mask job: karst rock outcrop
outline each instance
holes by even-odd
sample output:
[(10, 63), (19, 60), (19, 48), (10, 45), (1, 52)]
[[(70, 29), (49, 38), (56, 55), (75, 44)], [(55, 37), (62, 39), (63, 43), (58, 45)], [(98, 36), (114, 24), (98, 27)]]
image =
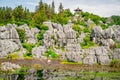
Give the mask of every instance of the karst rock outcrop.
[[(31, 51), (32, 54), (35, 59), (38, 58), (46, 58), (46, 56), (44, 54), (48, 51), (50, 47), (60, 56), (60, 59), (77, 62), (81, 62), (85, 64), (96, 64), (96, 63), (104, 65), (109, 64), (111, 60), (116, 59), (120, 59), (120, 50), (119, 48), (115, 48), (115, 42), (119, 43), (120, 41), (120, 34), (119, 29), (120, 31), (120, 26), (115, 25), (108, 28), (104, 30), (99, 26), (96, 26), (92, 28), (90, 35), (90, 39), (96, 44), (99, 44), (96, 46), (94, 46), (87, 49), (83, 49), (80, 44), (82, 42), (86, 35), (86, 33), (81, 32), (80, 34), (79, 32), (79, 37), (77, 37), (77, 32), (73, 30), (72, 25), (73, 27), (73, 23), (69, 23), (65, 25), (62, 25), (58, 23), (54, 23), (50, 21), (47, 21), (42, 24), (48, 26), (49, 30), (46, 31), (43, 35), (42, 45), (40, 46), (35, 46)], [(36, 36), (34, 36), (40, 32), (40, 30), (36, 28), (32, 28), (30, 29), (27, 24), (18, 27), (14, 24), (8, 24), (8, 25), (0, 27), (0, 57), (2, 58), (7, 55), (7, 54), (12, 53), (16, 50), (23, 50), (23, 48), (20, 41), (19, 36), (16, 30), (16, 27), (20, 29), (24, 29), (26, 38), (25, 42), (31, 44), (37, 44), (38, 41)], [(25, 52), (21, 53), (24, 54)], [(112, 49), (110, 48), (113, 47)]]

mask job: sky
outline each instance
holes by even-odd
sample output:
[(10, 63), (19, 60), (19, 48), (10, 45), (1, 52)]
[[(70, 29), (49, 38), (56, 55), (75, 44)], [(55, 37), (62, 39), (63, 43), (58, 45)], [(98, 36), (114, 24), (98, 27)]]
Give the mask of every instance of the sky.
[[(54, 0), (55, 3), (55, 10), (58, 11), (59, 4), (62, 3), (65, 9), (68, 8), (69, 8), (73, 13), (75, 8), (76, 9), (78, 7), (84, 11), (84, 12), (88, 12), (98, 15), (102, 17), (108, 17), (112, 15), (120, 15), (120, 0)], [(13, 8), (19, 5), (23, 5), (21, 6), (26, 7), (30, 9), (30, 11), (34, 12), (33, 11), (35, 10), (35, 8), (38, 4), (40, 0), (0, 0), (0, 7), (3, 7), (8, 6)], [(41, 0), (46, 3), (51, 4), (51, 3), (53, 0)]]

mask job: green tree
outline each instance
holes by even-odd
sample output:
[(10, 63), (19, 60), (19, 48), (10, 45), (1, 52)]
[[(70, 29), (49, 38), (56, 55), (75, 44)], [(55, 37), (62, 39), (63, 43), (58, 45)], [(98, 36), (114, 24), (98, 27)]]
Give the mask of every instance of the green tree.
[(22, 5), (18, 6), (13, 10), (13, 16), (15, 17), (16, 21), (19, 21), (24, 18), (24, 10), (22, 6)]
[(52, 16), (55, 12), (55, 5), (53, 0), (52, 5), (52, 10), (51, 8)]
[(62, 3), (60, 3), (59, 8), (59, 14), (60, 14), (64, 11)]

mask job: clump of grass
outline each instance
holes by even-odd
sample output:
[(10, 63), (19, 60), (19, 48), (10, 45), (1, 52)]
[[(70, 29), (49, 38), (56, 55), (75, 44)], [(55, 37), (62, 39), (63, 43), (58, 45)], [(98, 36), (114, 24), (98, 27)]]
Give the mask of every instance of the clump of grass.
[(34, 64), (34, 68), (37, 70), (40, 69), (40, 64)]
[(23, 55), (24, 59), (33, 59), (33, 55), (30, 53), (26, 53)]
[(19, 59), (19, 57), (17, 53), (10, 53), (12, 54), (8, 54), (6, 57), (6, 59)]
[(56, 53), (54, 51), (51, 47), (44, 55), (49, 58), (59, 58), (59, 55)]
[(111, 61), (109, 65), (111, 67), (120, 68), (120, 61), (115, 59)]
[(80, 43), (82, 48), (85, 49), (87, 49), (91, 47), (95, 46), (95, 43), (90, 40), (90, 35), (86, 35), (86, 37), (84, 38), (82, 43)]
[(84, 63), (80, 62), (71, 62), (64, 60), (60, 62), (62, 63), (60, 64), (77, 64), (82, 65)]

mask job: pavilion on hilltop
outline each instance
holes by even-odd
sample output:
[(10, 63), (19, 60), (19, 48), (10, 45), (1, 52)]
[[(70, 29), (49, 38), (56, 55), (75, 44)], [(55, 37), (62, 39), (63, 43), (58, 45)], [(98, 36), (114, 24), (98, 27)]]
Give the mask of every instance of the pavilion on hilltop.
[(81, 10), (79, 7), (73, 11), (75, 11), (75, 13), (81, 13), (82, 12), (82, 8)]

